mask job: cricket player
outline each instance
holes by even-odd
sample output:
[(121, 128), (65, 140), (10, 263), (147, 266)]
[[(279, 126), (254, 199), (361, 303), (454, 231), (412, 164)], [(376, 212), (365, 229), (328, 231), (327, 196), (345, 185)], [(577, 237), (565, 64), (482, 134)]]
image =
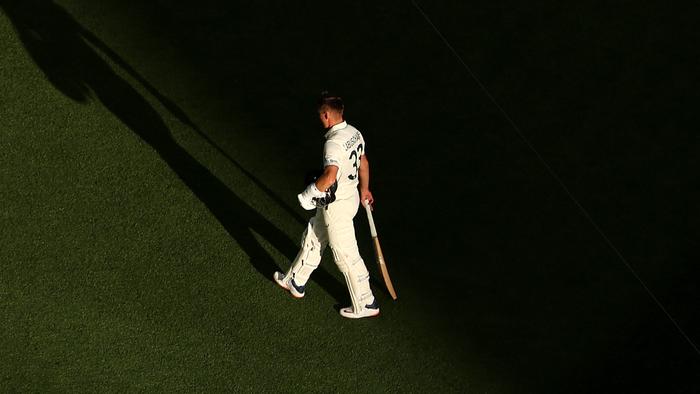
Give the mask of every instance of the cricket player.
[(353, 219), (358, 210), (360, 202), (368, 201), (371, 205), (374, 200), (369, 188), (369, 164), (365, 153), (366, 145), (362, 134), (355, 128), (346, 122), (343, 117), (344, 105), (342, 99), (324, 92), (319, 99), (318, 112), (321, 123), (326, 130), (323, 156), (324, 172), (297, 197), (302, 207), (307, 210), (316, 210), (315, 216), (310, 219), (306, 229), (302, 236), (301, 249), (286, 273), (275, 272), (273, 277), (277, 284), (289, 292), (296, 298), (302, 298), (305, 293), (305, 288), (310, 276), (320, 263), (326, 246), (330, 245), (335, 262), (345, 278), (352, 304), (340, 310), (341, 316), (348, 318), (362, 318), (380, 315), (378, 304), (370, 288), (368, 271), (359, 253), (354, 230)]

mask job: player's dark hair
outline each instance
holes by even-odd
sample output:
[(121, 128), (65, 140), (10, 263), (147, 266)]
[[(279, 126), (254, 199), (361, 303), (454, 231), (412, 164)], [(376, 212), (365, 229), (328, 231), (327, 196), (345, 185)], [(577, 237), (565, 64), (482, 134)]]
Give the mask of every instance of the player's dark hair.
[(332, 110), (337, 112), (342, 115), (344, 110), (344, 106), (342, 98), (340, 96), (332, 94), (327, 91), (323, 91), (320, 95), (317, 104), (317, 108), (319, 111), (328, 110)]

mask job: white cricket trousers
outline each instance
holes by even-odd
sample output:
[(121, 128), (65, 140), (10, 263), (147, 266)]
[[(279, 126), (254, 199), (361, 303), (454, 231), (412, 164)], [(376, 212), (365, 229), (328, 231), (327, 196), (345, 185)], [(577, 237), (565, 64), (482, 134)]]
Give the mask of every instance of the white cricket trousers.
[(355, 193), (353, 197), (341, 200), (337, 200), (323, 208), (317, 208), (315, 216), (309, 220), (301, 241), (301, 249), (284, 277), (293, 279), (297, 285), (302, 286), (306, 284), (311, 274), (319, 265), (326, 247), (330, 245), (333, 254), (334, 260), (346, 281), (355, 313), (361, 312), (365, 306), (372, 303), (374, 299), (369, 282), (369, 275), (364, 262), (360, 255), (356, 240), (353, 221), (359, 207), (359, 194)]

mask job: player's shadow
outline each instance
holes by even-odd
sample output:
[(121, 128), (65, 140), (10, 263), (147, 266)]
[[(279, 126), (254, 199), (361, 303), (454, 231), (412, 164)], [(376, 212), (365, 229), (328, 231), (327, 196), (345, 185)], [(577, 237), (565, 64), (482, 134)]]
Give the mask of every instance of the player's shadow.
[[(260, 274), (270, 281), (273, 272), (280, 268), (254, 236), (256, 232), (291, 260), (298, 252), (298, 244), (252, 208), (176, 142), (167, 126), (159, 114), (137, 90), (115, 72), (102, 57), (106, 57), (140, 83), (176, 117), (203, 135), (179, 107), (163, 96), (142, 78), (122, 59), (95, 36), (75, 21), (65, 10), (50, 0), (0, 0), (0, 7), (13, 23), (24, 46), (34, 61), (54, 86), (65, 95), (78, 102), (87, 102), (92, 95), (145, 142), (150, 145), (177, 175), (206, 206), (249, 257), (251, 263)], [(343, 286), (325, 270), (321, 269), (316, 272), (313, 280), (337, 301), (345, 300), (347, 296)], [(282, 201), (267, 189), (263, 188), (276, 201)], [(246, 172), (257, 185), (263, 184)], [(239, 164), (226, 155), (239, 168)], [(298, 221), (299, 214), (293, 214)]]

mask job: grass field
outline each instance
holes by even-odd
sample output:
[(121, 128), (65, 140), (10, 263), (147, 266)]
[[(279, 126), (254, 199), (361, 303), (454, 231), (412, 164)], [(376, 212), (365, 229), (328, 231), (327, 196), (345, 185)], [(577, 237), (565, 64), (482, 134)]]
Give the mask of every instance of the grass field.
[[(620, 4), (499, 3), (327, 2), (278, 2), (168, 1), (0, 0), (0, 193), (2, 225), (0, 259), (0, 392), (144, 391), (149, 392), (267, 392), (692, 393), (700, 391), (698, 234), (698, 137), (691, 123), (697, 61), (692, 13), (658, 5)], [(290, 298), (271, 281), (273, 271), (288, 268), (309, 215), (295, 203), (306, 171), (319, 165), (322, 137), (312, 103), (324, 87), (344, 92), (349, 119), (367, 138), (376, 206), (375, 218), (399, 300), (390, 300), (373, 260), (366, 219), (356, 217), (357, 236), (383, 313), (379, 319), (343, 320), (336, 311), (350, 299), (329, 252), (301, 301)]]

